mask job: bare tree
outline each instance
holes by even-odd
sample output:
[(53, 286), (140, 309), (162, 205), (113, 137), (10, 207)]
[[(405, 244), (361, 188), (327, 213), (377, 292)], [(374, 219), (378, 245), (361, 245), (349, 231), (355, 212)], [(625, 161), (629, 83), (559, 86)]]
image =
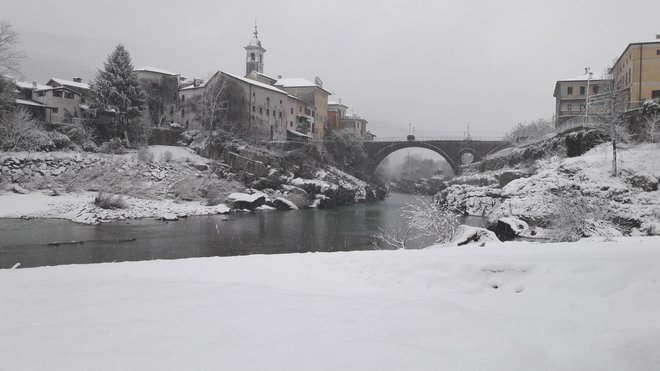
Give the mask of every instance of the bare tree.
[(624, 127), (624, 114), (626, 110), (626, 101), (625, 96), (622, 92), (614, 86), (612, 81), (609, 88), (605, 92), (595, 95), (589, 97), (589, 104), (600, 125), (602, 130), (607, 132), (610, 136), (612, 143), (612, 148), (613, 176), (618, 176), (617, 159), (617, 149), (619, 144), (629, 140), (629, 135)]
[(381, 242), (390, 247), (398, 249), (406, 249), (409, 242), (417, 238), (415, 231), (410, 225), (406, 224), (402, 225), (398, 225), (394, 223), (390, 223), (385, 229), (379, 227), (379, 231), (375, 236), (371, 236), (375, 239), (371, 241), (378, 250), (381, 246), (377, 243)]
[(31, 115), (26, 111), (22, 109), (17, 109), (11, 111), (7, 114), (0, 117), (0, 149), (5, 151), (20, 150), (30, 150), (37, 149), (38, 145), (38, 134), (41, 130), (37, 121), (33, 119)]
[(18, 72), (19, 62), (23, 55), (16, 48), (19, 41), (18, 34), (9, 23), (4, 22), (0, 22), (0, 76), (1, 76), (10, 72)]
[(400, 225), (391, 224), (385, 229), (379, 228), (379, 233), (373, 236), (377, 242), (382, 242), (389, 246), (399, 249), (403, 249), (407, 248), (410, 241), (420, 238), (429, 237), (433, 239), (433, 243), (443, 243), (449, 241), (454, 235), (459, 224), (459, 215), (448, 207), (430, 198), (417, 197), (413, 203), (405, 205), (402, 209), (402, 216), (404, 223)]
[(209, 78), (205, 91), (200, 103), (200, 110), (205, 121), (208, 122), (208, 126), (210, 130), (216, 129), (219, 125), (225, 113), (229, 108), (229, 102), (226, 96), (226, 91), (228, 87), (227, 77), (226, 79), (219, 71), (214, 79), (215, 75)]
[(432, 198), (425, 198), (417, 196), (414, 203), (404, 206), (402, 215), (418, 236), (430, 237), (433, 238), (435, 243), (441, 243), (449, 241), (454, 234), (459, 223), (459, 215), (455, 212)]
[(660, 112), (656, 112), (648, 115), (642, 120), (644, 138), (643, 139), (647, 140), (652, 143), (658, 142), (658, 132), (660, 129)]

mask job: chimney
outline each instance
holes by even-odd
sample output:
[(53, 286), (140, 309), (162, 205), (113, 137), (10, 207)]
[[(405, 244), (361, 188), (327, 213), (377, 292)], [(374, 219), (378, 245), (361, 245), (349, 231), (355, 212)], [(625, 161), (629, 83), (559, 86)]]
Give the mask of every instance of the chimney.
[(35, 90), (37, 89), (37, 82), (35, 81), (33, 81), (32, 85)]
[(278, 75), (278, 79), (282, 79), (282, 75)]
[(80, 83), (82, 83), (82, 78), (78, 77), (74, 77), (73, 80), (73, 82)]
[(655, 37), (656, 35), (656, 39), (660, 39), (660, 34), (656, 34)]

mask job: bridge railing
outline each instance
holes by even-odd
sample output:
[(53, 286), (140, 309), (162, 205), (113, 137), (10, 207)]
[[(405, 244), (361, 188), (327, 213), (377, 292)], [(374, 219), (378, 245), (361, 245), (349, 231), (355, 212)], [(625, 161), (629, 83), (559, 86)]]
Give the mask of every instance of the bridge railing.
[(415, 136), (414, 139), (408, 139), (408, 137), (378, 137), (374, 138), (372, 142), (397, 142), (420, 141), (504, 141), (508, 139), (501, 136), (472, 136), (468, 137), (464, 136), (453, 136), (431, 137), (427, 136), (425, 137)]

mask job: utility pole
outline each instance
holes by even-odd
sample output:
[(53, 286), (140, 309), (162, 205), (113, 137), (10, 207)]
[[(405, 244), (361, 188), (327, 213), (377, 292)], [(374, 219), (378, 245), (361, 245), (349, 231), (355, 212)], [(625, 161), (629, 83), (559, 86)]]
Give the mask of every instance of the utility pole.
[(590, 71), (590, 67), (586, 67), (585, 70), (586, 75), (587, 73), (587, 84), (586, 91), (585, 110), (585, 122), (587, 121), (589, 102), (589, 97), (590, 81), (592, 74)]

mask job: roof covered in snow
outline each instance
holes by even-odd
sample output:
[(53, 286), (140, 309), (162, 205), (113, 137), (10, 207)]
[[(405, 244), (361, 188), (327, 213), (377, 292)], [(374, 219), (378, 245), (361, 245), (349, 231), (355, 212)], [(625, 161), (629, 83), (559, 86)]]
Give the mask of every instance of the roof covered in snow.
[(277, 92), (282, 94), (289, 95), (288, 93), (281, 90), (274, 86), (259, 82), (258, 81), (246, 78), (236, 75), (227, 72), (221, 71), (221, 73), (252, 85), (266, 89)]
[(281, 78), (283, 79), (278, 79), (275, 84), (276, 85), (286, 87), (316, 87), (316, 84), (315, 84), (304, 78)]
[(90, 85), (89, 84), (80, 82), (76, 82), (68, 80), (56, 78), (52, 78), (48, 81), (47, 86), (51, 81), (61, 85), (78, 88), (83, 89), (90, 89)]
[(600, 73), (592, 73), (590, 77), (589, 74), (586, 73), (575, 77), (557, 80), (561, 82), (566, 81), (566, 82), (573, 81), (583, 81), (592, 80), (590, 81), (599, 80), (611, 80), (611, 75), (604, 72)]
[[(16, 86), (22, 89), (30, 89), (34, 88), (34, 84), (32, 83), (15, 80), (14, 83)], [(38, 90), (42, 90), (49, 89), (50, 87), (46, 85), (40, 84), (36, 84), (36, 89)]]
[(167, 70), (149, 66), (145, 66), (136, 69), (133, 71), (140, 71), (157, 73), (165, 75), (177, 76), (181, 74), (175, 73)]
[(24, 105), (34, 106), (41, 107), (46, 107), (45, 105), (34, 101), (21, 99), (16, 99), (15, 101), (17, 104)]

